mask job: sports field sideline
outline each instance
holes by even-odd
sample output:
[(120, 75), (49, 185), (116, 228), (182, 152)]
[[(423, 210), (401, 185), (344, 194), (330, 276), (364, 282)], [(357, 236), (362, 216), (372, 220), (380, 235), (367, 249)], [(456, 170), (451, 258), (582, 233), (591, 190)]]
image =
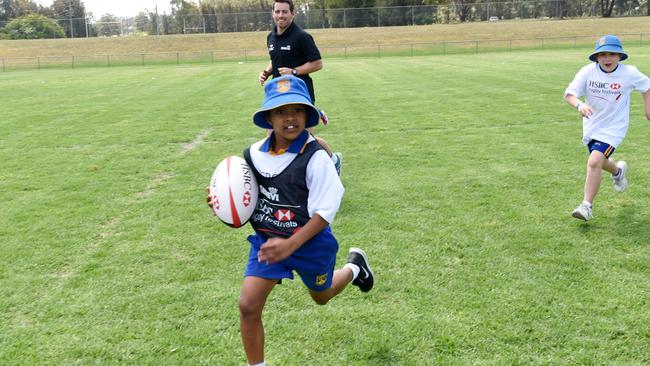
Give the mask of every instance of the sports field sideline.
[[(370, 256), (377, 276), (376, 290), (366, 295), (350, 290), (323, 308), (312, 304), (299, 281), (287, 281), (270, 297), (265, 318), (268, 360), (274, 365), (497, 365), (598, 364), (642, 365), (650, 363), (649, 296), (650, 255), (649, 182), (650, 124), (643, 117), (639, 94), (633, 96), (629, 136), (615, 154), (630, 164), (630, 191), (619, 195), (603, 184), (597, 218), (585, 225), (569, 216), (581, 196), (586, 154), (580, 143), (581, 124), (576, 112), (562, 101), (563, 89), (586, 60), (587, 49), (460, 55), (330, 60), (316, 76), (318, 101), (331, 118), (331, 124), (316, 131), (344, 154), (343, 182), (347, 193), (333, 226), (341, 243), (340, 262), (350, 246), (362, 246)], [(217, 162), (228, 154), (237, 154), (264, 135), (250, 120), (263, 95), (255, 77), (265, 62), (230, 64), (29, 71), (0, 74), (2, 109), (0, 124), (0, 201), (0, 364), (189, 364), (244, 365), (239, 336), (237, 301), (247, 247), (244, 239), (251, 229), (231, 229), (216, 221), (205, 204), (204, 189)], [(628, 45), (629, 63), (650, 73), (650, 47)]]

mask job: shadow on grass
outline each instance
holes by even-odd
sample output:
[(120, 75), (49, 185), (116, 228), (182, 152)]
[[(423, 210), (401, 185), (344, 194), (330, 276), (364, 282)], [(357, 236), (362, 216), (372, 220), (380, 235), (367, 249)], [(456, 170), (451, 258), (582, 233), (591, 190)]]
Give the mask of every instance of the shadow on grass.
[(619, 238), (637, 242), (646, 242), (650, 235), (650, 220), (641, 214), (639, 208), (632, 206), (625, 206), (614, 209), (608, 217), (600, 216), (588, 222), (582, 221), (578, 222), (578, 228), (582, 234), (595, 234), (599, 232), (613, 230)]
[(611, 221), (612, 225), (612, 229), (616, 230), (619, 237), (639, 242), (647, 243), (647, 242), (650, 237), (650, 221), (636, 206), (629, 206), (621, 207), (617, 213), (613, 217)]
[[(596, 231), (600, 229), (598, 225), (598, 224), (592, 222), (580, 221), (578, 224), (581, 233), (586, 234)], [(578, 219), (573, 219), (576, 220)]]
[(367, 355), (365, 356), (365, 360), (370, 362), (375, 365), (392, 365), (399, 362), (399, 356), (395, 353), (391, 347), (385, 344), (381, 344), (376, 348), (369, 351)]

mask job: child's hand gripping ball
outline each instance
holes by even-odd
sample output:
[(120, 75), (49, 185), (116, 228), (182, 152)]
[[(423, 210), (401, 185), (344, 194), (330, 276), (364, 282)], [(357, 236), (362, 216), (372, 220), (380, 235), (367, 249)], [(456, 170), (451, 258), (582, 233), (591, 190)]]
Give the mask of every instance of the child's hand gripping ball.
[(259, 188), (254, 175), (251, 169), (243, 158), (235, 156), (229, 156), (220, 162), (212, 175), (208, 189), (208, 204), (219, 219), (227, 225), (236, 228), (243, 226), (251, 217), (255, 209), (258, 200)]

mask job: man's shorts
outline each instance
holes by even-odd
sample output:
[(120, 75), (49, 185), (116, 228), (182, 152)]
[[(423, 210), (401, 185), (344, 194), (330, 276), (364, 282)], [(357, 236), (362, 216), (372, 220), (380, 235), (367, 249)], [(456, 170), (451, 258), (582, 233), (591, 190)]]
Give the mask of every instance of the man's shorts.
[(320, 292), (326, 290), (331, 286), (338, 248), (338, 243), (328, 226), (284, 260), (273, 264), (260, 263), (257, 258), (259, 249), (266, 242), (267, 237), (259, 232), (249, 236), (248, 240), (251, 245), (247, 264), (244, 276), (254, 276), (269, 279), (281, 280), (285, 278), (294, 279), (293, 270), (299, 274), (303, 282), (309, 289)]
[(614, 153), (615, 149), (614, 147), (604, 142), (596, 140), (591, 140), (587, 146), (590, 154), (594, 151), (599, 151), (604, 154), (605, 157), (608, 158)]

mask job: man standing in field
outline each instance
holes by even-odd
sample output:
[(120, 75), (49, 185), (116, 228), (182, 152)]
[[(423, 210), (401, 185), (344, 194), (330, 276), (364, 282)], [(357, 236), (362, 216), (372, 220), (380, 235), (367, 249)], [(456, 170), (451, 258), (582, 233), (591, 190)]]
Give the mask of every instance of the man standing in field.
[[(295, 14), (293, 0), (273, 0), (272, 15), (275, 25), (267, 37), (267, 47), (270, 57), (269, 65), (259, 74), (259, 82), (263, 85), (271, 76), (278, 77), (285, 75), (293, 75), (303, 80), (308, 88), (312, 103), (315, 103), (315, 94), (312, 80), (309, 74), (322, 69), (323, 65), (320, 53), (311, 35), (305, 31), (293, 22)], [(339, 174), (341, 170), (341, 153), (333, 153), (327, 142), (321, 138), (316, 137), (318, 141), (331, 157)], [(328, 121), (324, 111), (320, 110), (321, 121), (326, 125)]]
[(267, 35), (267, 46), (271, 59), (268, 65), (259, 75), (259, 80), (262, 85), (270, 76), (277, 77), (284, 75), (293, 75), (303, 80), (307, 86), (313, 103), (315, 98), (313, 82), (309, 74), (321, 70), (323, 66), (321, 56), (312, 36), (293, 22), (295, 14), (293, 0), (275, 0), (273, 4), (272, 15), (275, 25), (272, 31)]

